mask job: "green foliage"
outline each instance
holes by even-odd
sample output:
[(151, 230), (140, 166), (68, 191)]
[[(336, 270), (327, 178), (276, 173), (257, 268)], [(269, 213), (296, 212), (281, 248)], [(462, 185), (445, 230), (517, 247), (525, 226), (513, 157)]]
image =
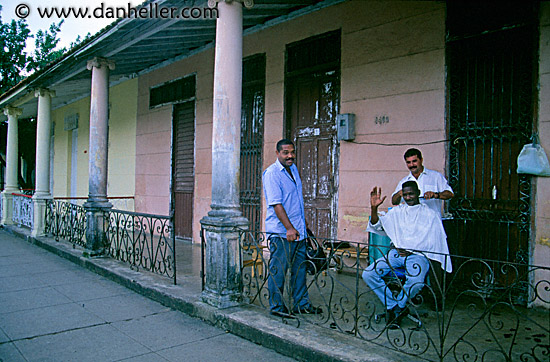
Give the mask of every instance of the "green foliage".
[(29, 59), (24, 51), (27, 38), (31, 35), (28, 26), (24, 20), (13, 20), (9, 23), (3, 23), (0, 15), (0, 94), (13, 86), (23, 79), (24, 75), (22, 74), (26, 67)]
[(58, 24), (52, 23), (49, 29), (44, 31), (39, 30), (34, 37), (35, 39), (35, 50), (28, 63), (26, 69), (30, 73), (35, 70), (39, 70), (45, 68), (50, 63), (54, 61), (65, 53), (66, 49), (62, 48), (57, 50), (55, 49), (60, 40), (57, 36), (64, 21), (62, 19)]
[(75, 47), (81, 43), (88, 41), (91, 37), (91, 33), (89, 31), (84, 38), (80, 38), (82, 37), (79, 35), (77, 37), (75, 41), (70, 43), (69, 49), (71, 49)]
[[(3, 23), (1, 15), (2, 7), (0, 4), (0, 94), (13, 87), (25, 77), (36, 71), (46, 68), (49, 64), (62, 56), (66, 52), (65, 48), (56, 49), (60, 40), (58, 37), (63, 21), (62, 19), (59, 23), (52, 23), (48, 30), (39, 30), (33, 35), (24, 19), (12, 20), (8, 23)], [(34, 38), (35, 48), (34, 52), (30, 55), (25, 52), (26, 40)], [(75, 42), (71, 43), (71, 48), (88, 39), (91, 35), (89, 34), (83, 39), (77, 38)]]

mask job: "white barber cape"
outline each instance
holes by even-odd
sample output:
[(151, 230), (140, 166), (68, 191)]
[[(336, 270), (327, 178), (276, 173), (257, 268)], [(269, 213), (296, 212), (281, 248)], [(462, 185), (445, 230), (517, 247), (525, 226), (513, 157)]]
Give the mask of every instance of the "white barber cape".
[(424, 256), (441, 264), (441, 268), (450, 273), (452, 270), (451, 260), (448, 249), (446, 233), (439, 215), (429, 207), (424, 204), (420, 204), (412, 206), (405, 204), (401, 204), (392, 208), (384, 215), (379, 215), (379, 221), (374, 226), (370, 221), (366, 231), (389, 237), (396, 248), (405, 249)]

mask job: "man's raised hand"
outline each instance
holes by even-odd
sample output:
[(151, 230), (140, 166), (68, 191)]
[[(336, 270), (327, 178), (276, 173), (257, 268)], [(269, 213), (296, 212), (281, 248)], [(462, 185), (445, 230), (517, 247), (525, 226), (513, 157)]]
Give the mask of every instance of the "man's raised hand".
[(370, 197), (371, 207), (377, 208), (385, 201), (386, 197), (385, 195), (382, 199), (381, 194), (381, 188), (375, 186), (371, 192)]

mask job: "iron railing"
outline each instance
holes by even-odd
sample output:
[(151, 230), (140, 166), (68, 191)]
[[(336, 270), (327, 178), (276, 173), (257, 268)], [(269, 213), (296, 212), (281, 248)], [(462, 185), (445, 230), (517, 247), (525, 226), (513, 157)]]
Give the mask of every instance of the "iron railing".
[[(452, 273), (443, 272), (439, 263), (430, 261), (430, 272), (421, 292), (409, 301), (410, 318), (405, 319), (399, 327), (385, 327), (385, 307), (363, 280), (363, 272), (369, 264), (386, 262), (389, 246), (317, 239), (308, 248), (309, 256), (320, 255), (315, 250), (320, 248), (325, 252), (321, 261), (309, 259), (304, 262), (309, 271), (306, 283), (311, 303), (321, 308), (322, 313), (314, 315), (294, 314), (282, 319), (287, 323), (294, 323), (298, 328), (301, 322), (309, 322), (349, 335), (381, 345), (396, 351), (434, 361), (547, 361), (550, 355), (550, 267), (450, 255), (454, 269)], [(240, 242), (242, 292), (245, 300), (261, 308), (269, 308), (269, 295), (267, 284), (270, 273), (270, 242), (263, 232), (242, 231)], [(292, 311), (292, 285), (285, 283), (283, 298), (285, 305)], [(395, 288), (398, 292), (403, 286), (403, 280), (392, 278), (393, 270), (389, 274), (388, 288)], [(517, 293), (525, 295), (526, 305), (518, 305)], [(414, 265), (415, 274), (420, 266)], [(543, 308), (528, 308), (537, 305)]]
[(106, 252), (113, 258), (130, 264), (131, 268), (136, 270), (143, 269), (172, 278), (176, 285), (176, 270), (175, 237), (173, 230), (173, 217), (131, 212), (112, 209), (104, 213), (104, 218), (106, 234)]
[(45, 224), (45, 232), (53, 236), (57, 242), (62, 238), (73, 244), (74, 248), (76, 244), (85, 248), (86, 242), (85, 238), (87, 221), (85, 209), (81, 206), (63, 201), (50, 199), (46, 201)]
[[(173, 217), (139, 213), (111, 209), (103, 213), (105, 236), (105, 251), (110, 257), (129, 264), (131, 268), (136, 270), (143, 269), (172, 278), (175, 285), (176, 277), (175, 241), (173, 230)], [(86, 247), (86, 239), (87, 219), (85, 207), (58, 199), (46, 201), (45, 232), (53, 236), (57, 242), (62, 238), (76, 246)]]
[(12, 193), (13, 199), (13, 209), (12, 220), (16, 225), (23, 226), (33, 229), (34, 219), (34, 208), (32, 199), (31, 195), (20, 194), (16, 193)]
[[(111, 203), (113, 208), (115, 209), (129, 211), (133, 211), (134, 207), (135, 197), (133, 196), (108, 196), (107, 199)], [(55, 200), (65, 200), (70, 202), (73, 204), (82, 206), (89, 198), (85, 196), (75, 196), (73, 197), (54, 197)]]

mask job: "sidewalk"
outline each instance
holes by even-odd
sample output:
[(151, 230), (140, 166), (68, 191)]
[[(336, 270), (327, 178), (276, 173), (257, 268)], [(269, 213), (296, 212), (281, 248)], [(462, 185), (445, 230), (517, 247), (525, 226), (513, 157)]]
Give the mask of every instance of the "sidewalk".
[[(28, 360), (72, 360), (117, 361), (129, 358), (133, 361), (180, 360), (190, 361), (217, 360), (231, 361), (262, 360), (284, 361), (289, 359), (274, 352), (275, 351), (299, 360), (316, 361), (398, 361), (411, 358), (372, 344), (306, 323), (297, 326), (286, 324), (280, 319), (249, 306), (245, 306), (219, 310), (200, 301), (201, 281), (195, 272), (197, 248), (188, 253), (188, 261), (179, 262), (178, 269), (190, 273), (178, 273), (178, 285), (174, 286), (169, 279), (145, 272), (131, 270), (128, 265), (108, 258), (88, 258), (83, 256), (83, 250), (73, 248), (71, 244), (49, 238), (31, 238), (29, 230), (10, 227), (0, 231), (0, 360), (7, 361)], [(49, 252), (29, 244), (36, 244)], [(206, 324), (190, 316), (204, 320)]]
[(2, 231), (0, 235), (0, 361), (203, 361), (207, 360), (242, 361), (289, 361), (293, 360), (264, 347), (255, 344), (153, 301), (111, 281)]

